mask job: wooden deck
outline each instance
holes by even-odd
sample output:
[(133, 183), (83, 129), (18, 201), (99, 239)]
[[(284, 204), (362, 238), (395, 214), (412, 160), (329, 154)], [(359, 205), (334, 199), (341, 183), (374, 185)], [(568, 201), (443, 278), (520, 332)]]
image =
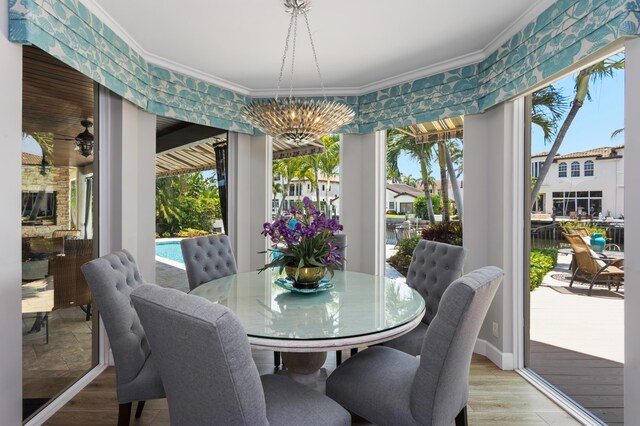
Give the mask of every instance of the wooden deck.
[(530, 368), (569, 397), (608, 425), (623, 425), (623, 364), (605, 359), (538, 342), (532, 341), (530, 351)]

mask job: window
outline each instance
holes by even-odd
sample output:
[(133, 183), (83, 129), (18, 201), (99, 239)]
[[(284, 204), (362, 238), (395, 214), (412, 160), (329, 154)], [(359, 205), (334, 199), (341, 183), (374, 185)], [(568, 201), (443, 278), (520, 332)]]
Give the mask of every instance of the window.
[(325, 186), (323, 183), (321, 190), (322, 191), (324, 192), (325, 190)]
[(584, 176), (594, 176), (594, 162), (591, 160), (589, 160), (584, 163)]
[(389, 204), (388, 209), (391, 210), (395, 210), (395, 202), (391, 201), (393, 202), (389, 202)]
[(570, 216), (572, 212), (579, 215), (584, 216), (588, 215), (592, 216), (597, 216), (602, 209), (602, 201), (603, 195), (602, 191), (580, 191), (578, 192), (553, 192), (553, 210), (556, 216)]
[(411, 202), (400, 202), (400, 210), (401, 214), (410, 214), (414, 213), (413, 207), (413, 203)]
[(531, 177), (536, 178), (538, 178), (540, 175), (540, 171), (542, 170), (543, 162), (541, 161), (535, 161), (537, 162), (533, 162), (531, 166)]
[(54, 224), (56, 223), (56, 192), (34, 192), (22, 192), (22, 225), (32, 225), (43, 224), (43, 220)]
[(580, 163), (576, 161), (575, 161), (571, 163), (571, 177), (580, 177)]
[(564, 163), (560, 163), (558, 169), (558, 177), (567, 177), (567, 164), (563, 162)]
[(295, 185), (291, 184), (289, 187), (289, 195), (291, 196), (295, 195)]

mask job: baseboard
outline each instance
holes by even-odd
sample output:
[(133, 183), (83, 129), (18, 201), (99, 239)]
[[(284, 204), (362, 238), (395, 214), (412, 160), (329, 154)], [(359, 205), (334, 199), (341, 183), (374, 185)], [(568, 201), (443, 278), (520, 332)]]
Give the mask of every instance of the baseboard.
[(501, 369), (504, 370), (513, 370), (515, 367), (513, 353), (504, 353), (489, 342), (483, 339), (477, 339), (474, 349), (474, 353), (476, 353), (485, 356)]

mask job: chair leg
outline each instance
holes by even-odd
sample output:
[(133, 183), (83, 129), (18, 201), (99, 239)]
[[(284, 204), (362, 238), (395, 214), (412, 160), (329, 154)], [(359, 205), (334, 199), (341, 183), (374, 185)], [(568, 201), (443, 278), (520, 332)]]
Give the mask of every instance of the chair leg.
[(339, 350), (337, 351), (336, 352), (336, 366), (339, 366), (342, 362), (342, 352), (343, 351)]
[(281, 359), (280, 352), (276, 351), (274, 351), (274, 365), (275, 367), (279, 367), (281, 363)]
[(350, 355), (353, 356), (357, 354), (358, 352), (358, 348), (352, 348), (350, 352)]
[(128, 402), (130, 403), (119, 404), (118, 425), (119, 426), (129, 426), (132, 406), (132, 402)]
[(138, 401), (137, 408), (136, 407), (135, 417), (136, 419), (141, 417), (142, 412), (145, 405), (146, 400), (141, 400), (143, 401)]
[(468, 426), (467, 415), (467, 407), (465, 406), (456, 417), (455, 420), (455, 425), (458, 426)]

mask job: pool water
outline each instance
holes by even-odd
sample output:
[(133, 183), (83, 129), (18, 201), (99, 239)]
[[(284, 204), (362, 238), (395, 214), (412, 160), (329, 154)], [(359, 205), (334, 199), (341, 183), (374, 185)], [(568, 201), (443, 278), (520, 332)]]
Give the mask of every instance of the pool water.
[(179, 241), (172, 241), (168, 242), (156, 242), (156, 256), (164, 258), (178, 262), (184, 264), (184, 261)]

